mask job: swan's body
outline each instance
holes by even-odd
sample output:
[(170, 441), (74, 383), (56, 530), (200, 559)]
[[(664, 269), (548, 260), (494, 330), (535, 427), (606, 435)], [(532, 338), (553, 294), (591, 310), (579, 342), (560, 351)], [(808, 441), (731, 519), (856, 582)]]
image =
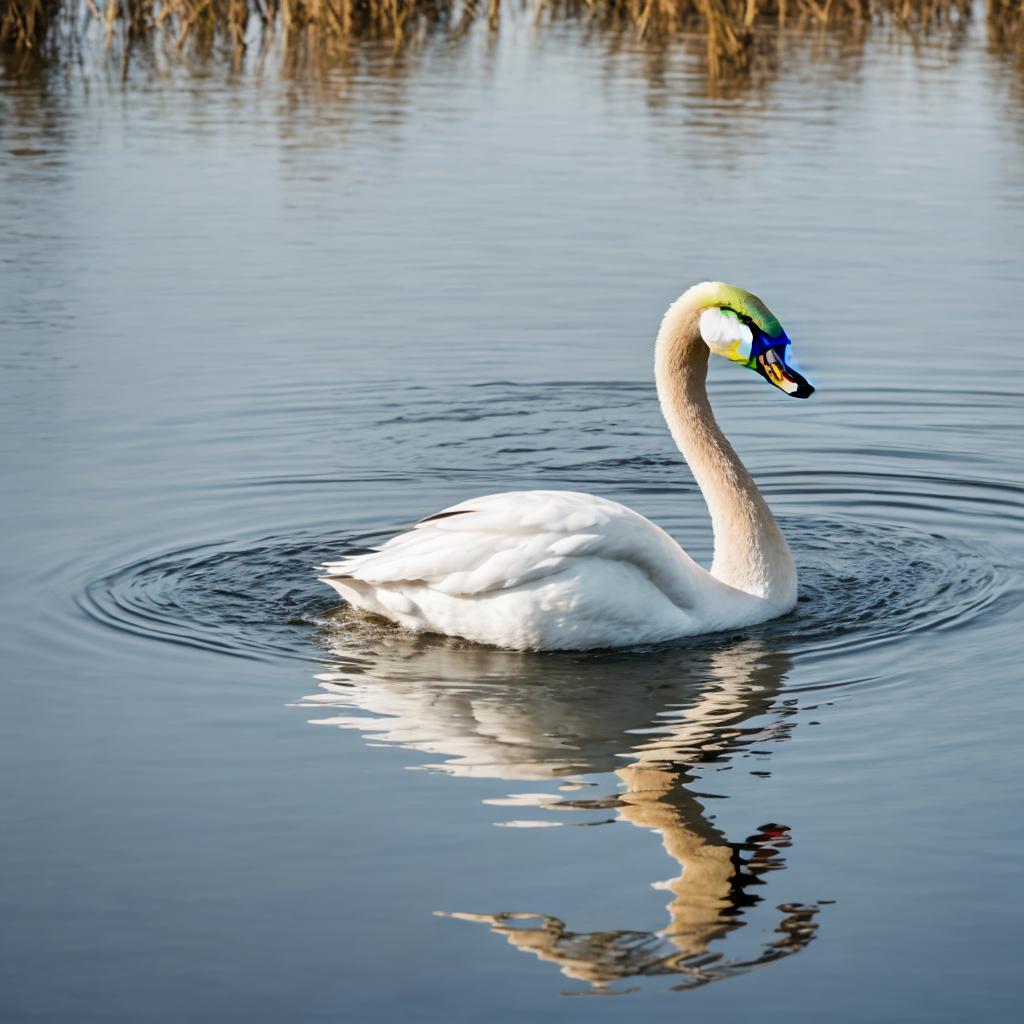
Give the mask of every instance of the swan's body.
[(326, 564), (323, 579), (356, 608), (386, 617), (413, 631), (442, 633), (511, 649), (584, 649), (644, 644), (755, 624), (786, 613), (796, 602), (796, 573), (786, 543), (756, 485), (715, 422), (705, 389), (709, 350), (754, 368), (781, 389), (801, 397), (813, 390), (782, 358), (789, 340), (768, 308), (750, 293), (714, 282), (690, 288), (666, 313), (656, 344), (656, 377), (661, 407), (678, 447), (691, 468), (709, 507), (715, 535), (715, 558), (710, 572), (700, 566), (661, 528), (621, 504), (588, 494), (559, 491), (525, 491), (489, 495), (454, 505), (386, 543), (380, 550)]

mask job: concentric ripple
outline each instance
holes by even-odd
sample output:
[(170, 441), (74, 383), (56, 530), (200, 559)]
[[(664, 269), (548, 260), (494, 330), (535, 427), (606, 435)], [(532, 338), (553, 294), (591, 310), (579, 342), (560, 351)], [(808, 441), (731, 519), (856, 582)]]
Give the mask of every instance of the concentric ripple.
[(141, 559), (122, 567), (88, 585), (79, 605), (92, 619), (114, 629), (168, 643), (207, 649), (238, 657), (312, 657), (314, 627), (336, 603), (330, 591), (316, 580), (313, 567), (326, 551), (338, 548), (337, 538), (297, 533), (286, 536), (269, 536), (246, 543), (215, 543)]
[[(247, 543), (216, 543), (140, 559), (91, 582), (79, 602), (90, 618), (108, 627), (165, 642), (208, 649), (241, 658), (291, 657), (316, 659), (324, 654), (325, 630), (346, 629), (354, 646), (378, 642), (379, 625), (372, 628), (347, 615), (341, 624), (332, 613), (339, 603), (331, 591), (316, 580), (313, 566), (331, 553), (380, 541), (381, 537), (359, 537), (340, 545), (337, 536), (309, 532), (266, 536)], [(825, 655), (879, 643), (921, 629), (946, 628), (968, 622), (1005, 592), (1001, 573), (983, 551), (962, 542), (894, 525), (815, 516), (783, 517), (783, 526), (799, 565), (801, 596), (797, 610), (787, 616), (744, 633), (781, 642), (793, 653)]]

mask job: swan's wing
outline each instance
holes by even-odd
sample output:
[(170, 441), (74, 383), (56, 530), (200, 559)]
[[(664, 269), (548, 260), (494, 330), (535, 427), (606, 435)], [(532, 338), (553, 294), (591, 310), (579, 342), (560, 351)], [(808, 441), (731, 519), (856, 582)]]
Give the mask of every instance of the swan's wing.
[(669, 535), (641, 515), (616, 502), (586, 494), (562, 491), (526, 491), (488, 495), (452, 506), (420, 522), (413, 530), (397, 536), (372, 553), (353, 556), (324, 565), (325, 579), (344, 577), (379, 587), (415, 582), (450, 595), (476, 595), (515, 587), (562, 573), (581, 557), (602, 558), (631, 564), (643, 572), (674, 604), (684, 609), (695, 607), (712, 576), (694, 562)]

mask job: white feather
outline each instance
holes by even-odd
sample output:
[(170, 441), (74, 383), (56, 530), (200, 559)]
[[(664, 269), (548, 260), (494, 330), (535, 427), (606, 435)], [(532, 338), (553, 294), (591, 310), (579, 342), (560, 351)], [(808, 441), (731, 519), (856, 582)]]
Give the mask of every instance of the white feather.
[(639, 514), (618, 503), (592, 495), (561, 491), (528, 491), (488, 495), (455, 505), (387, 542), (380, 550), (325, 564), (323, 580), (356, 606), (388, 617), (415, 631), (444, 633), (507, 648), (578, 649), (658, 642), (768, 618), (763, 601), (721, 583), (694, 562), (668, 534)]

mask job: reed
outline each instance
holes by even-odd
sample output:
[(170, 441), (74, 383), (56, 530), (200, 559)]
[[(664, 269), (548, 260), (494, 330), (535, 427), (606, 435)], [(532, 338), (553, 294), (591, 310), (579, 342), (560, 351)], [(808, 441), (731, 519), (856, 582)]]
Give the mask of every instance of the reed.
[[(387, 41), (398, 47), (438, 30), (458, 35), (474, 25), (485, 24), (490, 32), (499, 30), (503, 17), (502, 0), (0, 0), (0, 47), (16, 52), (33, 51), (46, 57), (101, 27), (107, 46), (116, 41), (124, 59), (134, 43), (159, 37), (177, 54), (191, 47), (207, 53), (223, 45), (238, 62), (249, 46), (266, 46), (271, 39), (283, 40), (286, 49), (323, 53), (343, 50), (363, 40)], [(539, 26), (572, 20), (591, 29), (627, 34), (655, 46), (682, 35), (702, 38), (709, 76), (743, 73), (780, 33), (810, 28), (853, 27), (885, 22), (916, 33), (970, 21), (974, 0), (518, 0), (517, 12), (526, 11)], [(1024, 52), (1024, 0), (987, 0), (989, 29), (994, 48), (1019, 60)]]
[(988, 20), (989, 38), (992, 48), (1003, 56), (1009, 58), (1019, 69), (1024, 70), (1024, 0), (988, 0)]

